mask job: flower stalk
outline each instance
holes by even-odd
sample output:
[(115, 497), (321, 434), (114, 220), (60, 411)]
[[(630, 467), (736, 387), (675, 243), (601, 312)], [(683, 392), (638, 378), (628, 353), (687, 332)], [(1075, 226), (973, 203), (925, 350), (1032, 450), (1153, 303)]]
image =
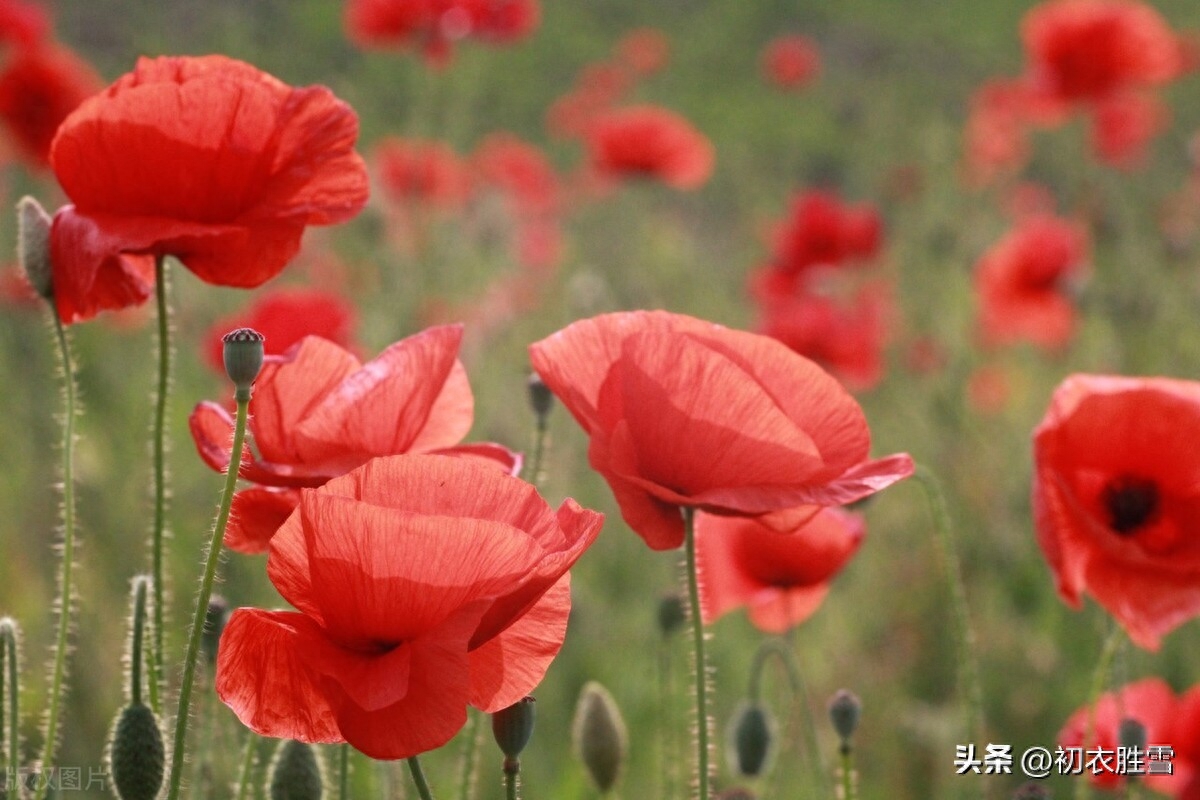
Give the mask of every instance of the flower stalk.
[(160, 690), (164, 663), (164, 612), (165, 602), (163, 552), (166, 535), (167, 475), (166, 458), (167, 444), (166, 417), (170, 386), (171, 355), (170, 326), (170, 309), (167, 299), (167, 269), (164, 255), (155, 258), (155, 293), (157, 312), (158, 372), (155, 399), (155, 412), (152, 437), (153, 485), (153, 525), (151, 539), (152, 580), (154, 589), (153, 614), (154, 618), (152, 655), (149, 661), (149, 681), (150, 704), (155, 713), (161, 713)]
[(708, 666), (705, 651), (705, 635), (700, 612), (699, 585), (696, 558), (694, 527), (694, 508), (684, 506), (682, 510), (685, 532), (685, 567), (694, 653), (695, 671), (696, 743), (696, 782), (699, 800), (709, 800), (711, 720), (708, 711)]

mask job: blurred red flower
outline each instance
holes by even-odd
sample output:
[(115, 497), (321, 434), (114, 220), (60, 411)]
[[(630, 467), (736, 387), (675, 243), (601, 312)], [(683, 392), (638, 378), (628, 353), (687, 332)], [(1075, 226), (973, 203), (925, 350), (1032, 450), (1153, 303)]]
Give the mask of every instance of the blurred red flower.
[(262, 735), (318, 743), (347, 742), (373, 759), (403, 759), (441, 746), (465, 724), (468, 704), (491, 714), (518, 701), (538, 685), (563, 642), (570, 606), (569, 569), (597, 537), (604, 517), (567, 499), (555, 512), (528, 483), (458, 459), (406, 455), (376, 459), (316, 490), (305, 490), (299, 507), (271, 541), (267, 569), (274, 586), (298, 611), (268, 611), (244, 607), (233, 612), (220, 642), (216, 679), (217, 693), (248, 728)]
[(265, 335), (264, 347), (266, 355), (282, 355), (306, 336), (313, 335), (330, 341), (344, 348), (354, 349), (355, 309), (347, 300), (335, 293), (318, 289), (291, 288), (272, 291), (258, 296), (250, 307), (238, 313), (221, 318), (212, 325), (205, 337), (208, 343), (205, 353), (206, 360), (212, 368), (224, 374), (224, 335), (235, 328), (248, 327)]
[(696, 189), (708, 180), (713, 168), (714, 150), (708, 139), (681, 116), (662, 108), (651, 106), (633, 106), (609, 112), (598, 118), (586, 133), (591, 165), (600, 174), (615, 177), (645, 177), (657, 179), (676, 189)]
[(1032, 9), (1022, 22), (1022, 35), (1028, 61), (1028, 74), (1038, 92), (1068, 103), (1096, 103), (1126, 88), (1161, 84), (1176, 78), (1185, 67), (1184, 52), (1179, 38), (1154, 8), (1137, 0), (1050, 0)]
[(46, 38), (51, 28), (51, 20), (45, 8), (40, 4), (23, 0), (0, 0), (0, 42), (13, 44), (23, 47), (33, 46)]
[(466, 165), (450, 146), (442, 142), (388, 137), (374, 147), (373, 160), (386, 196), (394, 202), (421, 204), (435, 209), (452, 210), (461, 208), (469, 198), (471, 190), (471, 177)]
[(1200, 612), (1200, 453), (1194, 445), (1200, 435), (1200, 384), (1170, 379), (1072, 375), (1057, 388), (1045, 416), (1034, 432), (1035, 470), (1033, 500), (1038, 541), (1054, 573), (1060, 596), (1076, 608), (1085, 590), (1116, 619), (1138, 645), (1156, 650), (1162, 636)]
[(1160, 99), (1153, 95), (1134, 93), (1113, 95), (1097, 105), (1093, 113), (1091, 135), (1093, 151), (1100, 160), (1112, 166), (1129, 169), (1138, 166), (1142, 159), (1148, 142), (1168, 127), (1171, 112)]
[(345, 27), (350, 40), (362, 47), (413, 47), (419, 49), (428, 63), (434, 66), (444, 66), (451, 60), (453, 43), (470, 37), (493, 43), (507, 43), (529, 35), (540, 23), (540, 7), (537, 0), (348, 0), (345, 9)]
[(1062, 347), (1069, 341), (1075, 326), (1075, 308), (1069, 295), (1070, 283), (1082, 276), (1088, 254), (1088, 245), (1085, 230), (1076, 223), (1049, 215), (1033, 215), (1018, 221), (1013, 229), (982, 256), (976, 268), (975, 281), (979, 302), (981, 332), (986, 343), (996, 345), (1025, 341), (1047, 348)]
[(820, 506), (841, 505), (871, 494), (912, 473), (912, 461), (905, 453), (869, 462), (870, 432), (859, 405), (836, 381), (811, 362), (772, 339), (665, 312), (636, 311), (602, 315), (577, 322), (529, 347), (534, 368), (590, 436), (589, 463), (608, 481), (627, 523), (654, 550), (674, 549), (684, 542), (681, 506), (723, 515), (761, 517), (773, 527), (794, 526), (815, 514)]
[(849, 298), (840, 299), (804, 289), (796, 290), (785, 281), (767, 279), (752, 288), (758, 308), (757, 331), (781, 342), (797, 353), (811, 359), (831, 372), (850, 389), (867, 389), (877, 384), (883, 375), (883, 346), (887, 331), (887, 316), (891, 304), (886, 285), (878, 283), (863, 286)]
[(880, 250), (882, 238), (882, 222), (877, 210), (867, 203), (853, 205), (843, 203), (835, 193), (811, 189), (794, 197), (787, 217), (776, 230), (773, 252), (773, 268), (780, 273), (795, 276), (817, 266), (848, 266), (862, 263), (875, 257)]
[(471, 157), (476, 170), (485, 184), (496, 188), (510, 198), (518, 215), (538, 215), (552, 213), (558, 209), (561, 191), (558, 175), (543, 152), (537, 147), (509, 133), (493, 133), (486, 137)]
[(832, 580), (856, 552), (864, 536), (865, 526), (860, 516), (835, 508), (825, 508), (794, 530), (783, 532), (774, 530), (753, 519), (735, 518), (698, 514), (696, 518), (696, 550), (701, 589), (700, 604), (702, 620), (708, 625), (733, 609), (747, 606), (751, 623), (762, 631), (775, 634), (783, 633), (813, 615), (827, 594)]
[(812, 83), (820, 73), (820, 53), (814, 41), (802, 35), (785, 35), (777, 38), (768, 43), (763, 50), (760, 59), (764, 78), (774, 86), (787, 90), (800, 89)]
[[(1174, 769), (1171, 775), (1148, 773), (1144, 751), (1142, 768), (1145, 773), (1142, 778), (1151, 789), (1185, 799), (1187, 794), (1178, 794), (1193, 770), (1193, 765), (1179, 758), (1177, 736), (1179, 727), (1181, 706), (1172, 689), (1161, 678), (1147, 678), (1101, 695), (1094, 706), (1085, 705), (1072, 714), (1058, 734), (1057, 742), (1063, 748), (1082, 748), (1084, 752), (1082, 766), (1094, 785), (1110, 789), (1124, 785), (1124, 772), (1118, 770), (1115, 754), (1120, 743), (1119, 726), (1124, 719), (1138, 720), (1145, 728), (1147, 746), (1165, 745), (1175, 750), (1175, 757), (1168, 760)], [(1108, 760), (1099, 759), (1096, 772), (1086, 768), (1087, 752), (1101, 749), (1113, 754)], [(1085, 743), (1085, 735), (1090, 730), (1092, 734)]]
[(83, 101), (103, 88), (102, 80), (89, 65), (68, 49), (60, 46), (46, 44), (36, 47), (20, 49), (11, 56), (0, 72), (0, 119), (22, 155), (34, 166), (44, 168), (48, 166), (50, 145), (59, 126)]
[(252, 288), (278, 274), (297, 251), (305, 226), (338, 223), (355, 215), (366, 202), (368, 189), (365, 165), (353, 149), (358, 130), (356, 114), (324, 87), (293, 88), (247, 64), (221, 56), (140, 58), (135, 70), (85, 102), (63, 122), (51, 146), (51, 166), (73, 204), (56, 213), (52, 238), (55, 299), (64, 322), (86, 319), (99, 311), (143, 301), (153, 283), (153, 257), (172, 255), (207, 283)]
[(658, 29), (646, 27), (632, 30), (625, 34), (617, 43), (614, 49), (616, 58), (638, 76), (645, 77), (661, 71), (667, 64), (670, 54), (670, 44), (665, 34)]
[[(518, 472), (521, 458), (496, 444), (458, 445), (473, 423), (473, 396), (457, 354), (462, 335), (461, 325), (431, 328), (394, 344), (365, 365), (337, 344), (315, 337), (306, 337), (283, 357), (268, 357), (257, 380), (251, 405), (249, 428), (257, 455), (245, 452), (238, 474), (258, 486), (240, 490), (234, 498), (233, 515), (226, 534), (226, 546), (243, 553), (262, 552), (280, 524), (297, 505), (300, 487), (316, 487), (378, 456), (408, 453), (439, 453), (480, 460), (503, 472)], [(214, 470), (226, 471), (231, 457), (232, 417), (224, 407), (206, 400), (197, 405), (188, 421), (200, 457)]]

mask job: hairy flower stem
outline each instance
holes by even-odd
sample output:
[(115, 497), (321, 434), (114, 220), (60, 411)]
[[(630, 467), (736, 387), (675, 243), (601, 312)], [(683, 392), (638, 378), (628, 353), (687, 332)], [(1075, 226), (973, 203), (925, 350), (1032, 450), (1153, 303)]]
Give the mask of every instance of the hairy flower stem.
[(505, 758), (503, 768), (506, 791), (506, 800), (520, 800), (519, 786), (520, 762), (515, 758)]
[(433, 796), (425, 777), (417, 755), (407, 758), (407, 762), (413, 781), (422, 800), (433, 800)]
[(694, 508), (683, 507), (682, 512), (685, 531), (685, 566), (689, 605), (689, 614), (692, 628), (695, 664), (695, 684), (697, 755), (696, 780), (699, 800), (709, 800), (710, 762), (709, 746), (711, 721), (708, 712), (708, 667), (705, 651), (705, 635), (701, 619), (694, 528)]
[(146, 623), (147, 585), (148, 581), (143, 577), (135, 578), (134, 589), (132, 631), (130, 654), (130, 684), (129, 699), (131, 705), (142, 705), (142, 671), (144, 648), (143, 636)]
[(857, 793), (855, 788), (853, 758), (853, 750), (848, 740), (840, 746), (840, 800), (857, 800)]
[(244, 444), (250, 391), (239, 391), (236, 396), (237, 407), (231, 457), (226, 472), (226, 480), (211, 539), (208, 546), (205, 568), (197, 598), (183, 669), (171, 756), (168, 800), (177, 800), (182, 782), (182, 772), (192, 689), (194, 681), (203, 631), (231, 506)]
[(167, 270), (164, 256), (158, 255), (155, 260), (156, 274), (155, 288), (157, 311), (158, 372), (152, 440), (154, 485), (152, 542), (152, 576), (154, 591), (153, 614), (153, 644), (149, 680), (151, 708), (157, 714), (161, 713), (160, 688), (165, 661), (164, 650), (164, 580), (163, 553), (166, 523), (167, 486), (166, 459), (167, 440), (166, 419), (170, 382), (171, 356), (170, 329), (170, 310), (167, 300)]
[[(1088, 702), (1088, 712), (1083, 739), (1080, 744), (1086, 752), (1095, 734), (1095, 710), (1109, 676), (1116, 655), (1123, 641), (1123, 630), (1118, 626), (1111, 623), (1111, 629), (1104, 643), (1092, 677)], [(1079, 800), (1090, 800), (1092, 794), (1090, 781), (1086, 777), (1075, 782), (1075, 797)]]
[(463, 732), (463, 749), (461, 761), (462, 765), (460, 773), (459, 796), (460, 800), (469, 800), (474, 794), (476, 765), (479, 751), (482, 745), (483, 739), (484, 726), (480, 724), (482, 713), (473, 708), (468, 708), (468, 719)]
[[(75, 419), (77, 414), (75, 375), (70, 346), (63, 323), (55, 307), (50, 305), (63, 373), (65, 412), (63, 422), (62, 457), (62, 519), (63, 541), (58, 603), (58, 626), (49, 685), (49, 706), (45, 721), (42, 765), (45, 770), (54, 765), (59, 736), (58, 729), (61, 713), (60, 703), (65, 693), (66, 663), (70, 627), (74, 612), (73, 576), (75, 527), (74, 472)], [(35, 794), (36, 800), (46, 798), (50, 781), (39, 781)]]
[(0, 619), (0, 664), (5, 665), (4, 673), (0, 678), (0, 684), (7, 693), (8, 707), (6, 721), (3, 708), (0, 708), (0, 722), (7, 721), (7, 732), (0, 726), (0, 737), (5, 739), (7, 762), (7, 776), (14, 780), (19, 773), (21, 759), (20, 754), (19, 724), (20, 698), (18, 651), (19, 628), (13, 619), (7, 618)]
[(349, 758), (349, 754), (350, 748), (348, 744), (344, 743), (338, 746), (338, 765), (339, 783), (338, 796), (339, 800), (348, 800), (349, 796), (350, 771)]
[[(939, 559), (950, 596), (956, 630), (957, 662), (960, 689), (966, 694), (966, 725), (968, 734), (974, 742), (985, 742), (982, 692), (975, 652), (976, 641), (968, 610), (960, 560), (954, 542), (945, 497), (939, 482), (932, 472), (922, 465), (917, 465), (914, 475), (925, 492), (934, 524)], [(983, 796), (987, 797), (987, 789), (983, 788)]]

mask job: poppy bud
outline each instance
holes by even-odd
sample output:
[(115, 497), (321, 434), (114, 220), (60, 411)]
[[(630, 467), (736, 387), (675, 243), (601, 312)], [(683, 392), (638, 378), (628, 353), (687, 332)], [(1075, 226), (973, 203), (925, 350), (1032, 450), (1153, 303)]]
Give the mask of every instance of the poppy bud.
[(837, 692), (829, 702), (828, 711), (833, 726), (844, 744), (851, 738), (857, 728), (861, 712), (861, 703), (858, 697), (850, 691), (843, 689)]
[(39, 296), (50, 301), (53, 295), (50, 238), (52, 223), (51, 218), (35, 198), (25, 195), (17, 204), (18, 218), (18, 259), (29, 282)]
[(268, 792), (269, 800), (320, 800), (323, 793), (323, 778), (321, 768), (313, 748), (308, 744), (292, 740), (286, 740), (281, 744), (271, 765)]
[(745, 703), (735, 715), (735, 721), (730, 731), (729, 746), (730, 763), (736, 773), (744, 777), (752, 778), (762, 775), (772, 748), (773, 732), (773, 721), (766, 708), (756, 703)]
[(229, 603), (220, 595), (215, 595), (210, 598), (202, 633), (201, 648), (208, 662), (213, 666), (216, 662), (219, 641), (229, 616)]
[(223, 359), (227, 374), (236, 387), (238, 400), (248, 400), (251, 388), (261, 369), (264, 356), (264, 335), (250, 328), (239, 328), (223, 336)]
[(534, 373), (529, 376), (527, 386), (530, 405), (538, 418), (545, 418), (553, 406), (554, 396), (538, 374)]
[(535, 698), (527, 696), (516, 703), (492, 715), (492, 727), (495, 740), (504, 754), (509, 759), (516, 759), (527, 745), (533, 730), (535, 719)]
[(144, 704), (135, 703), (126, 707), (118, 717), (114, 730), (110, 752), (111, 775), (116, 788), (118, 797), (122, 800), (155, 800), (162, 785), (165, 771), (165, 749), (158, 722), (152, 710)]
[(687, 618), (683, 597), (679, 594), (674, 593), (660, 596), (657, 612), (657, 621), (660, 632), (666, 638), (682, 628), (686, 622)]
[(597, 682), (590, 682), (583, 687), (576, 709), (572, 731), (576, 752), (584, 764), (590, 777), (602, 794), (606, 794), (616, 784), (621, 772), (627, 749), (627, 736), (626, 727), (615, 701), (609, 692)]

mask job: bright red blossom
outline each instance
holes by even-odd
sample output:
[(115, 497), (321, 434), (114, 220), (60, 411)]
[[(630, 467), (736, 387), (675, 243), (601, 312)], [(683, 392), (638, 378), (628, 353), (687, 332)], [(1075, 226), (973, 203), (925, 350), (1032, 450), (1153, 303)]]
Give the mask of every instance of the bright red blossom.
[(761, 517), (774, 527), (793, 526), (815, 514), (820, 506), (844, 504), (873, 493), (912, 473), (912, 460), (905, 454), (869, 461), (870, 433), (860, 408), (850, 395), (820, 368), (771, 339), (664, 312), (628, 312), (603, 315), (576, 323), (529, 347), (534, 368), (590, 436), (589, 463), (608, 480), (627, 523), (654, 549), (672, 549), (684, 543), (681, 506), (723, 515)]
[(984, 340), (989, 344), (998, 345), (1027, 341), (1046, 348), (1062, 347), (1071, 338), (1075, 323), (1075, 309), (1069, 295), (1069, 283), (1082, 277), (1088, 252), (1087, 237), (1082, 227), (1073, 222), (1048, 215), (1033, 215), (1018, 221), (1013, 229), (982, 256), (976, 268), (975, 281), (980, 307), (980, 325)]
[(239, 313), (222, 318), (211, 326), (206, 336), (208, 346), (205, 354), (210, 367), (224, 374), (224, 335), (235, 328), (248, 327), (264, 335), (264, 354), (281, 356), (308, 335), (318, 336), (345, 348), (354, 349), (355, 309), (351, 303), (339, 295), (319, 289), (292, 288), (278, 290), (260, 295), (250, 307)]
[(780, 89), (791, 90), (800, 89), (814, 81), (820, 73), (820, 54), (816, 45), (810, 38), (800, 35), (789, 35), (776, 38), (767, 44), (760, 57), (762, 71), (766, 80)]
[(540, 7), (537, 0), (348, 0), (345, 9), (345, 26), (350, 39), (362, 47), (411, 47), (420, 50), (427, 62), (435, 66), (444, 66), (451, 60), (453, 44), (468, 37), (494, 43), (508, 43), (529, 35), (540, 23)]
[(1136, 644), (1156, 650), (1163, 635), (1200, 613), (1200, 455), (1194, 445), (1200, 433), (1200, 384), (1172, 379), (1072, 375), (1059, 386), (1043, 419), (1034, 432), (1035, 471), (1033, 498), (1038, 541), (1054, 573), (1061, 597), (1076, 608), (1086, 591), (1124, 627)]
[(293, 88), (243, 62), (219, 56), (146, 58), (102, 93), (84, 102), (60, 127), (51, 147), (51, 166), (73, 204), (56, 213), (52, 238), (55, 298), (64, 321), (84, 320), (100, 310), (143, 301), (152, 285), (153, 258), (172, 255), (203, 280), (219, 285), (254, 287), (276, 275), (297, 251), (305, 226), (341, 222), (355, 215), (367, 201), (367, 180), (363, 162), (353, 149), (358, 130), (356, 114), (324, 87)]
[(706, 182), (713, 170), (714, 150), (708, 139), (683, 118), (668, 110), (651, 106), (634, 106), (612, 111), (600, 117), (586, 132), (592, 168), (601, 174), (616, 177), (644, 177), (657, 179), (676, 189), (694, 189)]
[(754, 625), (765, 632), (779, 634), (810, 617), (817, 609), (830, 589), (830, 582), (857, 551), (866, 530), (861, 516), (833, 508), (825, 508), (795, 530), (781, 532), (753, 520), (698, 514), (696, 520), (697, 567), (701, 576), (701, 617), (707, 625), (734, 609), (745, 606)]
[(245, 725), (261, 735), (318, 743), (346, 742), (375, 759), (401, 759), (442, 746), (465, 724), (468, 704), (490, 714), (516, 702), (537, 686), (562, 644), (570, 608), (569, 569), (598, 535), (604, 517), (567, 499), (555, 513), (528, 483), (462, 460), (412, 455), (379, 458), (315, 490), (304, 490), (299, 507), (271, 541), (267, 569), (273, 584), (298, 611), (235, 610), (219, 643), (216, 692)]
[(816, 266), (853, 266), (874, 258), (880, 250), (882, 239), (882, 221), (877, 210), (869, 203), (845, 204), (835, 193), (818, 190), (811, 190), (794, 196), (788, 215), (776, 231), (773, 252), (773, 267), (784, 274), (796, 275)]
[(50, 17), (42, 5), (24, 0), (0, 0), (0, 43), (13, 44), (23, 47), (33, 46), (44, 40), (50, 31), (51, 23)]
[[(320, 486), (378, 456), (407, 453), (437, 453), (479, 460), (503, 472), (517, 472), (521, 459), (497, 444), (458, 445), (473, 423), (473, 397), (457, 352), (462, 336), (461, 326), (441, 326), (395, 343), (366, 365), (341, 347), (317, 337), (306, 337), (283, 357), (268, 358), (257, 380), (251, 403), (249, 429), (257, 454), (244, 453), (239, 475), (257, 485), (240, 491), (234, 496), (233, 515), (226, 534), (226, 545), (241, 553), (263, 552), (275, 531), (299, 502), (299, 488)], [(215, 470), (225, 471), (231, 457), (232, 418), (224, 406), (202, 401), (188, 420), (199, 455)]]
[(0, 119), (25, 158), (36, 167), (47, 167), (51, 142), (62, 121), (85, 100), (103, 87), (102, 81), (89, 65), (65, 47), (46, 44), (38, 47), (20, 50), (9, 59), (0, 73)]

